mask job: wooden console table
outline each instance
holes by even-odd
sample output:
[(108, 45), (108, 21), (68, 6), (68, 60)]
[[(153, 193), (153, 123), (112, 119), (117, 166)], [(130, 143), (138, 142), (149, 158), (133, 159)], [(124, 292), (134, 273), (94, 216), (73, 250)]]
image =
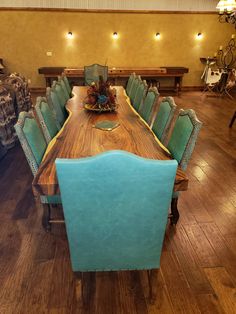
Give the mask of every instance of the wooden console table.
[[(114, 85), (121, 85), (125, 86), (127, 80), (131, 73), (135, 72), (136, 74), (141, 76), (143, 79), (150, 80), (155, 80), (162, 77), (173, 78), (174, 80), (174, 85), (173, 87), (177, 94), (181, 91), (182, 83), (182, 79), (185, 73), (189, 73), (189, 69), (184, 67), (158, 67), (152, 68), (130, 67), (117, 67), (115, 68), (109, 68), (108, 77), (112, 80)], [(63, 71), (69, 78), (73, 78), (84, 79), (84, 68), (77, 68), (55, 67), (43, 67), (38, 69), (39, 74), (43, 74), (46, 80), (46, 85), (51, 87), (52, 80), (57, 78)]]

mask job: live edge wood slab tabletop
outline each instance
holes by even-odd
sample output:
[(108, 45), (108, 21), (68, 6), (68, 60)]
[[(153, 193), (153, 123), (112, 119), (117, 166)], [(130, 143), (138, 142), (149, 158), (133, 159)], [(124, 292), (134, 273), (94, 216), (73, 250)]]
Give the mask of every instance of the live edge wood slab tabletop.
[[(158, 143), (148, 126), (142, 121), (137, 113), (132, 109), (127, 100), (124, 88), (120, 86), (116, 87), (118, 108), (117, 112), (105, 113), (99, 113), (87, 111), (83, 107), (83, 101), (87, 94), (87, 86), (75, 86), (73, 89), (73, 96), (68, 102), (66, 106), (69, 115), (62, 129), (49, 145), (45, 156), (33, 181), (33, 191), (35, 195), (54, 195), (60, 193), (56, 174), (55, 161), (56, 158), (80, 158), (92, 156), (108, 150), (124, 150), (146, 158), (162, 160), (167, 160), (171, 158)], [(188, 179), (185, 173), (178, 167), (174, 189), (176, 191), (183, 191), (188, 189)], [(112, 131), (106, 131), (95, 128), (94, 126), (97, 122), (105, 120), (117, 121), (120, 125)]]

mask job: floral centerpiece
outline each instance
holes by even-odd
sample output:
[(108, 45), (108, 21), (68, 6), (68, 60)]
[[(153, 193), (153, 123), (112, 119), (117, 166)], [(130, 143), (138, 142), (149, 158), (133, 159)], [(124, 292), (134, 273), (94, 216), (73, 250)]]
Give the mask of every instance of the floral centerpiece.
[(100, 112), (109, 111), (114, 111), (117, 109), (116, 96), (116, 92), (115, 88), (111, 88), (111, 84), (107, 81), (105, 83), (101, 75), (97, 83), (93, 82), (88, 89), (87, 94), (87, 96), (84, 101), (84, 107), (88, 110), (96, 111)]

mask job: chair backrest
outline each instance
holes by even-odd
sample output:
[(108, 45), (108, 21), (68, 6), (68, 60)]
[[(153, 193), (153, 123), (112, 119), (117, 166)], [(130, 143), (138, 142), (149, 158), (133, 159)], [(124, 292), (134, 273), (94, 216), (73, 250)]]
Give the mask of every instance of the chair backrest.
[(160, 95), (156, 87), (153, 87), (149, 88), (148, 92), (144, 100), (143, 105), (140, 110), (140, 114), (147, 123), (150, 123), (151, 118), (152, 114), (153, 111), (156, 106), (157, 103)]
[(67, 89), (67, 93), (68, 91), (69, 96), (71, 96), (72, 89), (71, 88), (69, 81), (67, 77), (63, 72), (61, 76), (64, 82)]
[(46, 96), (47, 102), (52, 109), (54, 110), (56, 117), (56, 118), (60, 125), (61, 127), (64, 123), (66, 118), (65, 114), (62, 109), (56, 92), (52, 88), (48, 87), (47, 86), (46, 92)]
[(142, 106), (144, 98), (147, 92), (148, 87), (146, 81), (147, 80), (143, 80), (138, 86), (138, 88), (136, 94), (134, 98), (133, 107), (138, 111), (141, 106)]
[(95, 271), (135, 269), (146, 269), (159, 268), (162, 245), (167, 222), (168, 208), (170, 204), (177, 167), (177, 162), (173, 160), (164, 161), (145, 159), (124, 151), (109, 151), (92, 157), (76, 159), (56, 159), (56, 168), (61, 195), (70, 250), (73, 271)]
[(36, 121), (36, 120), (32, 113), (26, 112), (20, 112), (18, 120), (15, 125), (15, 129), (22, 147), (30, 167), (33, 175), (36, 175), (37, 171), (47, 147), (47, 144), (42, 132)]
[(48, 144), (52, 139), (56, 134), (57, 134), (60, 129), (60, 128), (54, 116), (52, 111), (49, 106), (45, 97), (37, 97), (36, 101), (35, 110), (43, 132), (45, 138)]
[(216, 84), (220, 80), (222, 73), (219, 69), (215, 70), (214, 70), (210, 68), (208, 68), (207, 71), (205, 79), (205, 83), (209, 85), (214, 84)]
[(159, 106), (156, 117), (153, 124), (152, 129), (159, 140), (163, 143), (165, 142), (171, 125), (171, 123), (172, 119), (173, 121), (174, 113), (177, 107), (172, 97), (167, 97), (163, 98)]
[(64, 94), (64, 96), (66, 100), (66, 103), (70, 98), (70, 94), (67, 89), (64, 79), (60, 76), (58, 76), (58, 82), (61, 86)]
[(133, 81), (131, 88), (130, 95), (129, 95), (131, 102), (132, 106), (134, 103), (134, 101), (138, 88), (142, 81), (140, 76), (136, 76)]
[(191, 109), (185, 110), (181, 109), (178, 116), (173, 129), (169, 142), (167, 146), (168, 149), (172, 155), (172, 157), (176, 159), (183, 170), (186, 170), (188, 162), (191, 157), (198, 135), (202, 125), (202, 121), (201, 123), (196, 116), (195, 112)]
[(129, 97), (130, 95), (131, 88), (134, 78), (135, 80), (136, 74), (135, 73), (132, 73), (129, 77), (126, 88), (126, 92)]
[(99, 80), (99, 76), (102, 76), (104, 81), (107, 81), (108, 75), (108, 66), (105, 66), (97, 64), (92, 64), (94, 65), (84, 66), (85, 85), (91, 85), (92, 82), (98, 82)]
[(63, 89), (61, 85), (58, 81), (53, 81), (52, 88), (53, 92), (54, 90), (57, 95), (58, 99), (63, 112), (65, 111), (65, 106), (67, 102), (66, 97), (65, 97)]

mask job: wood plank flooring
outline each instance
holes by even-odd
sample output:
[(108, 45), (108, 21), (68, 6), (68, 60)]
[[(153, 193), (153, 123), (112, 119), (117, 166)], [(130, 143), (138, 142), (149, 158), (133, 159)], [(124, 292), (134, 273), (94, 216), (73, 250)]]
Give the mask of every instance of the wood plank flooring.
[[(64, 225), (53, 226), (51, 234), (45, 233), (41, 226), (42, 207), (35, 203), (31, 188), (32, 176), (24, 155), (19, 145), (9, 151), (5, 158), (0, 161), (0, 314), (34, 314), (48, 313), (52, 314), (83, 313), (115, 314), (200, 313), (221, 313), (230, 314), (236, 313), (236, 122), (231, 130), (228, 125), (235, 110), (235, 102), (226, 98), (204, 97), (198, 92), (190, 92), (174, 98), (179, 108), (193, 108), (203, 123), (198, 142), (187, 171), (190, 179), (189, 190), (181, 194), (179, 202), (180, 219), (176, 228), (167, 225), (166, 233), (157, 285), (157, 298), (154, 304), (148, 303), (148, 284), (145, 272), (91, 273), (86, 274), (86, 294), (89, 301), (83, 310), (76, 300), (74, 276), (71, 269), (66, 235)], [(54, 215), (62, 215), (62, 210), (54, 208)]]

